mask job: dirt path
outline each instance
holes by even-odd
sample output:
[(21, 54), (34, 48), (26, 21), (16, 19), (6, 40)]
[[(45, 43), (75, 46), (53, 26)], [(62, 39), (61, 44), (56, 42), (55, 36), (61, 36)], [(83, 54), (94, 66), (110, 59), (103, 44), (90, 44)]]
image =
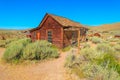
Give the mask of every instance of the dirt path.
[[(71, 80), (69, 76), (66, 72), (65, 67), (64, 69), (64, 64), (65, 58), (67, 54), (66, 53), (62, 53), (60, 56), (60, 58), (48, 61), (42, 62), (36, 64), (22, 65), (18, 65), (2, 64), (0, 62), (0, 80)], [(0, 49), (1, 50), (0, 55), (0, 57), (3, 53), (5, 51)]]
[(5, 48), (0, 48), (0, 60), (5, 50)]

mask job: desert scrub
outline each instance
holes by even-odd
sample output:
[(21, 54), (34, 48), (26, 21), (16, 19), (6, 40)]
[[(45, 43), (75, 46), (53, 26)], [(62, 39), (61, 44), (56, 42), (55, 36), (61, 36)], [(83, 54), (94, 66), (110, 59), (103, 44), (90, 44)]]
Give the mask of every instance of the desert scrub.
[(115, 69), (110, 69), (110, 70), (99, 65), (93, 64), (89, 64), (91, 63), (87, 64), (81, 67), (84, 75), (86, 79), (87, 77), (87, 80), (119, 80), (120, 78), (119, 74), (115, 71), (113, 70)]
[(69, 51), (71, 48), (71, 46), (66, 46), (68, 47), (65, 47), (61, 50), (64, 52)]
[(82, 43), (81, 46), (83, 48), (90, 48), (90, 45), (87, 43)]
[(41, 60), (49, 58), (57, 58), (59, 56), (57, 48), (56, 48), (50, 43), (46, 41), (36, 41), (36, 42), (29, 44), (24, 48), (22, 58), (25, 60)]
[(40, 60), (50, 58), (57, 58), (59, 56), (58, 51), (58, 49), (50, 43), (46, 41), (37, 41), (32, 43), (31, 40), (26, 38), (27, 39), (23, 39), (16, 41), (15, 41), (9, 44), (3, 56), (3, 59), (8, 62), (19, 62), (20, 59), (22, 61), (27, 60)]
[(98, 44), (96, 48), (97, 51), (103, 53), (114, 53), (114, 51), (115, 53), (114, 48), (112, 48), (109, 44), (103, 43), (102, 44)]
[(104, 41), (101, 43), (109, 44), (110, 42), (106, 40), (102, 40)]
[(98, 64), (102, 66), (103, 67), (105, 67), (110, 70), (113, 69), (115, 69), (113, 70), (120, 74), (120, 65), (117, 60), (113, 54), (103, 54), (105, 55), (97, 60)]
[(95, 48), (82, 48), (80, 52), (80, 55), (79, 56), (71, 55), (67, 57), (69, 58), (66, 58), (66, 64), (69, 66), (66, 66), (69, 70), (80, 78), (80, 79), (83, 78), (87, 80), (99, 80), (97, 79), (104, 80), (119, 80), (120, 78), (120, 65), (114, 53), (116, 53), (116, 52), (113, 47), (112, 48), (109, 44), (105, 44), (105, 43), (103, 44), (97, 44), (99, 45)]
[[(81, 78), (85, 78), (87, 80), (98, 80), (98, 79), (102, 80), (100, 79), (105, 80), (118, 80), (120, 79), (119, 72), (120, 67), (113, 56), (113, 55), (106, 54), (105, 53), (103, 57), (99, 56), (104, 54), (97, 54), (95, 50), (94, 52), (94, 49), (90, 49), (91, 52), (89, 52), (87, 48), (85, 51), (85, 49), (83, 50), (82, 51), (79, 57), (74, 56), (76, 55), (70, 54), (68, 55), (66, 59), (66, 67), (68, 67), (71, 71), (71, 72), (75, 74), (81, 79)], [(97, 55), (97, 57), (93, 56), (96, 55)], [(90, 53), (92, 54), (89, 54)]]
[(16, 40), (14, 39), (8, 39), (6, 40), (0, 40), (0, 47), (1, 47), (5, 48), (8, 44)]
[(32, 39), (26, 38), (22, 39), (16, 40), (7, 45), (8, 47), (14, 44), (23, 44), (25, 46), (33, 41), (30, 40)]
[(14, 42), (13, 42), (10, 44), (9, 45), (6, 50), (3, 56), (3, 60), (7, 61), (8, 62), (14, 61), (15, 60), (19, 60), (21, 57), (23, 48), (32, 41), (29, 39), (22, 39)]
[(65, 63), (65, 67), (69, 67), (70, 69), (74, 64), (74, 60), (75, 62), (76, 56), (73, 54), (71, 53), (67, 55)]
[(113, 38), (108, 40), (111, 42), (118, 42), (120, 40), (117, 38)]
[(14, 39), (9, 39), (5, 40), (6, 44), (5, 43), (5, 48), (7, 48), (10, 43), (20, 40), (17, 38), (12, 38)]
[(92, 37), (91, 41), (96, 44), (99, 43), (101, 43), (103, 40), (100, 38), (96, 37)]
[(98, 52), (95, 48), (85, 48), (81, 50), (80, 53), (81, 55), (79, 57), (83, 56), (85, 61), (94, 62), (99, 58), (102, 57), (102, 53)]
[(0, 40), (0, 47), (5, 47), (6, 43), (6, 41), (4, 40)]
[(94, 37), (87, 37), (88, 41), (92, 41), (92, 38)]
[(120, 45), (120, 40), (116, 43)]
[(114, 46), (114, 49), (119, 52), (120, 52), (120, 44), (119, 46), (118, 44)]

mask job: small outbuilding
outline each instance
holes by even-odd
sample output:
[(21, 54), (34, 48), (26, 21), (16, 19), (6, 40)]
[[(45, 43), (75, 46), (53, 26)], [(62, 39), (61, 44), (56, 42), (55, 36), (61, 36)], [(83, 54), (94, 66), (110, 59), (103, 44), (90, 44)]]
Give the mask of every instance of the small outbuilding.
[[(47, 13), (44, 17), (43, 19), (37, 28), (36, 28), (29, 30), (30, 32), (32, 41), (41, 40), (46, 40), (61, 48), (65, 47), (72, 44), (76, 42), (81, 43), (78, 41), (82, 40), (86, 40), (86, 33), (88, 29), (89, 28), (84, 27), (84, 26), (77, 22), (75, 22), (66, 18)], [(82, 39), (83, 38), (85, 39)], [(79, 44), (78, 45), (79, 47)]]
[(26, 36), (27, 38), (31, 38), (31, 34), (29, 30), (27, 30), (23, 32)]

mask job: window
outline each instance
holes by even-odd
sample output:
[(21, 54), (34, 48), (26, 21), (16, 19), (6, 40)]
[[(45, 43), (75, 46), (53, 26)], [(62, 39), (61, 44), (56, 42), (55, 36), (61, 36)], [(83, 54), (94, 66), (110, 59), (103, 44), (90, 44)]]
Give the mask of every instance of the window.
[(48, 42), (51, 42), (52, 44), (52, 31), (48, 31), (47, 36), (48, 34)]

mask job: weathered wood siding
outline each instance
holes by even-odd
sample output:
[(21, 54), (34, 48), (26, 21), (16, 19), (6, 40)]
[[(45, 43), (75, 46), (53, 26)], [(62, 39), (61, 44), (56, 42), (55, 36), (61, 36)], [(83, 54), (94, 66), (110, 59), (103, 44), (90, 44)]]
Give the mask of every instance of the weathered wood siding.
[(39, 36), (40, 40), (48, 40), (48, 36), (47, 32), (50, 31), (52, 31), (52, 43), (57, 46), (61, 48), (63, 47), (63, 29), (61, 25), (55, 21), (52, 17), (48, 16), (44, 22), (40, 27), (39, 25), (40, 28), (39, 29), (32, 32), (31, 33), (31, 37), (33, 41), (37, 40), (37, 34), (39, 31), (40, 34), (40, 38)]
[(64, 47), (65, 47), (72, 44), (74, 41), (77, 41), (77, 36), (78, 38), (77, 34), (78, 36), (77, 31), (64, 31), (63, 41)]

